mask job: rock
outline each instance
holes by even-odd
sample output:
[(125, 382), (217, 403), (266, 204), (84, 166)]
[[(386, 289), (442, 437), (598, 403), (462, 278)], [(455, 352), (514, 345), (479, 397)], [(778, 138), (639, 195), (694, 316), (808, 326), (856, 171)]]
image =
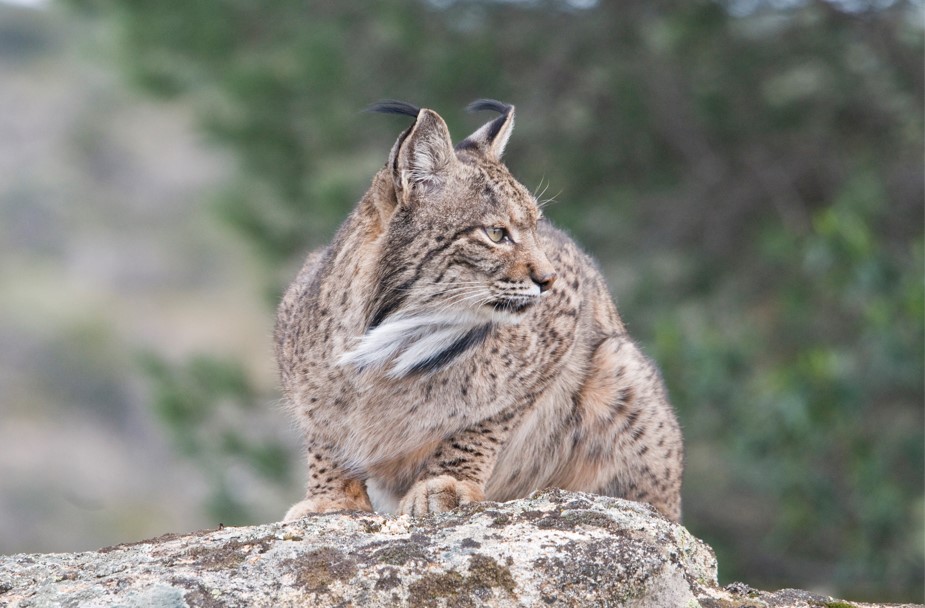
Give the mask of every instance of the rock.
[(717, 583), (714, 552), (681, 526), (671, 523), (643, 504), (586, 494), (551, 491), (510, 503), (482, 503), (417, 520), (364, 513), (344, 513), (310, 516), (300, 521), (174, 535), (82, 553), (0, 556), (0, 606), (155, 607), (399, 606), (427, 607), (550, 606), (702, 607), (707, 608), (784, 607), (843, 608), (863, 605), (844, 603), (799, 591), (759, 592), (739, 583), (722, 589)]

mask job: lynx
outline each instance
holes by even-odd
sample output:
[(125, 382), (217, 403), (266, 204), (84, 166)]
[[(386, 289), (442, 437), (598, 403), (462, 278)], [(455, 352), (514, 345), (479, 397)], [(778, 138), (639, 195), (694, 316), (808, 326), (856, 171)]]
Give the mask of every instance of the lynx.
[(444, 120), (435, 111), (393, 101), (379, 103), (370, 110), (410, 116), (415, 122), (401, 134), (371, 186), (328, 246), (310, 255), (279, 306), (275, 338), (283, 395), (304, 434), (308, 472), (307, 496), (284, 515), (288, 521), (313, 512), (372, 509), (418, 515), (449, 510), (472, 501), (514, 499), (551, 486), (646, 501), (671, 520), (679, 520), (683, 449), (680, 430), (657, 370), (630, 338), (594, 262), (544, 217), (535, 197), (513, 177), (500, 161), (514, 124), (514, 107), (494, 100), (479, 100), (469, 110), (491, 110), (500, 114), (454, 147)]

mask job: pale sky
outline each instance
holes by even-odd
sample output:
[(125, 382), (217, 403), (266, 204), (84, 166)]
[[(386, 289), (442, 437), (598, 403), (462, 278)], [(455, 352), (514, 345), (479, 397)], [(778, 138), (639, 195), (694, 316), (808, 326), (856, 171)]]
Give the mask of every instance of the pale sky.
[(26, 7), (37, 8), (43, 8), (48, 5), (49, 0), (0, 0), (0, 4), (8, 4)]

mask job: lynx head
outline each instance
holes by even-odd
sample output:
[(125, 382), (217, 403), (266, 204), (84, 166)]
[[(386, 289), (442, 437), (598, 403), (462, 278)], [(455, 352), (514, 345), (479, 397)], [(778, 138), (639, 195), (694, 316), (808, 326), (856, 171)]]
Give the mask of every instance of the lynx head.
[(393, 101), (373, 105), (371, 111), (409, 115), (416, 120), (398, 139), (380, 176), (388, 184), (374, 200), (382, 227), (381, 252), (377, 265), (377, 283), (369, 303), (367, 332), (358, 348), (346, 354), (342, 362), (366, 366), (394, 361), (390, 375), (402, 376), (415, 371), (434, 370), (486, 336), (492, 323), (515, 323), (552, 288), (557, 274), (539, 245), (536, 232), (541, 213), (533, 194), (513, 178), (500, 160), (514, 124), (514, 106), (491, 100), (481, 100), (469, 105), (470, 110), (497, 110), (500, 114), (454, 147), (446, 124), (436, 112)]

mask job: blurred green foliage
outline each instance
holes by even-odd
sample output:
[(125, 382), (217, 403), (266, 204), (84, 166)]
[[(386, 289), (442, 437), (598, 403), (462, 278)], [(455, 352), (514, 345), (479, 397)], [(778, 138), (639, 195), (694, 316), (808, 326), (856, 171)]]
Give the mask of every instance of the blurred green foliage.
[(249, 508), (234, 490), (235, 479), (230, 473), (235, 465), (244, 465), (255, 475), (273, 483), (284, 484), (291, 482), (290, 455), (278, 440), (254, 429), (247, 420), (260, 400), (250, 385), (240, 364), (213, 356), (200, 355), (178, 364), (172, 364), (155, 353), (145, 353), (140, 358), (140, 364), (153, 386), (152, 403), (156, 413), (168, 431), (178, 450), (197, 464), (212, 482), (206, 507), (210, 516), (227, 525), (240, 525), (249, 522)]
[[(147, 90), (164, 97), (183, 96), (196, 104), (204, 131), (238, 158), (240, 170), (218, 208), (266, 263), (269, 293), (278, 293), (307, 249), (325, 242), (361, 194), (405, 122), (358, 113), (370, 102), (391, 96), (438, 109), (460, 139), (480, 124), (458, 110), (474, 98), (493, 97), (517, 104), (519, 123), (506, 159), (523, 182), (561, 192), (547, 214), (574, 233), (601, 261), (633, 332), (661, 365), (685, 430), (689, 454), (685, 493), (687, 526), (718, 548), (723, 579), (742, 578), (757, 586), (823, 587), (854, 598), (921, 600), (923, 593), (923, 337), (923, 39), (920, 2), (679, 2), (453, 1), (365, 3), (309, 0), (160, 2), (71, 0), (81, 10), (111, 19), (120, 35), (126, 73)], [(274, 453), (215, 439), (216, 404), (229, 399), (243, 407), (254, 399), (235, 364), (198, 361), (169, 371), (154, 359), (148, 361), (162, 415), (183, 448), (214, 472), (220, 487), (222, 464), (229, 452), (268, 467)]]

